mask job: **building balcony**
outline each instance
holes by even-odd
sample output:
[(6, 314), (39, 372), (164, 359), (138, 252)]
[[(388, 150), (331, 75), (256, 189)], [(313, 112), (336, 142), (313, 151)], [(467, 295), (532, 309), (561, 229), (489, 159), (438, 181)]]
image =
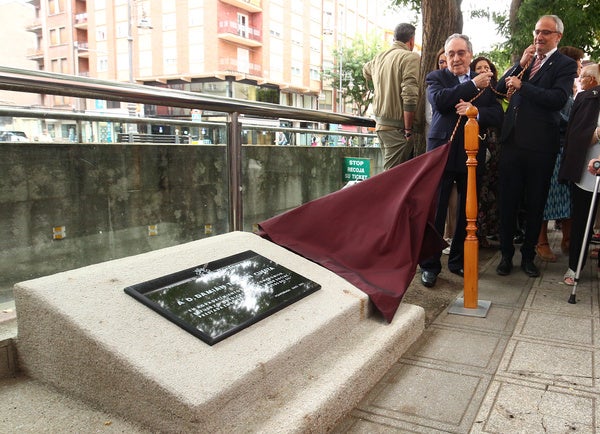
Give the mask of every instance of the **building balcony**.
[(43, 49), (37, 48), (33, 48), (35, 49), (28, 49), (27, 52), (27, 58), (31, 60), (43, 59), (44, 55), (44, 53)]
[(42, 32), (42, 23), (40, 19), (35, 19), (31, 24), (26, 27), (27, 31), (39, 34), (43, 33)]
[(249, 26), (243, 26), (234, 21), (219, 21), (218, 32), (218, 38), (234, 43), (251, 47), (258, 47), (262, 46), (262, 39), (260, 30)]
[(242, 74), (244, 76), (239, 78), (260, 78), (262, 74), (262, 69), (261, 65), (252, 63), (247, 63), (245, 68), (240, 68), (237, 58), (223, 57), (219, 59), (219, 71), (230, 72), (234, 75)]
[(262, 12), (261, 0), (220, 0), (223, 2), (247, 11), (253, 13)]
[(74, 22), (74, 26), (77, 28), (87, 28), (88, 22), (88, 14), (86, 13), (79, 13), (75, 15)]
[(75, 47), (78, 57), (89, 57), (89, 50), (88, 48), (89, 46), (87, 41), (82, 42), (76, 41), (75, 43)]

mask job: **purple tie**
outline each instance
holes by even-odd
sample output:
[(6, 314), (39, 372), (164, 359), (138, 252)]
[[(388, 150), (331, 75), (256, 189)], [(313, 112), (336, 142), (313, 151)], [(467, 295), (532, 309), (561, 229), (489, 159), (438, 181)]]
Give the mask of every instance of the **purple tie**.
[(543, 59), (547, 56), (543, 55), (538, 55), (540, 56), (536, 56), (536, 59), (534, 63), (530, 72), (529, 79), (533, 78), (534, 76), (539, 70), (542, 64)]

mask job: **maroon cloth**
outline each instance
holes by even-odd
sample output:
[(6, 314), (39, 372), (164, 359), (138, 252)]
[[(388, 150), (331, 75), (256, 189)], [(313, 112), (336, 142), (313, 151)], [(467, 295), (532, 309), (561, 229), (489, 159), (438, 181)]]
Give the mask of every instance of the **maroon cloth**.
[(438, 185), (447, 160), (449, 146), (445, 145), (417, 157), (364, 181), (312, 201), (260, 223), (260, 235), (317, 263), (339, 275), (366, 293), (387, 321), (391, 322), (405, 292), (414, 277), (419, 260), (427, 258), (447, 245), (435, 230), (433, 224)]

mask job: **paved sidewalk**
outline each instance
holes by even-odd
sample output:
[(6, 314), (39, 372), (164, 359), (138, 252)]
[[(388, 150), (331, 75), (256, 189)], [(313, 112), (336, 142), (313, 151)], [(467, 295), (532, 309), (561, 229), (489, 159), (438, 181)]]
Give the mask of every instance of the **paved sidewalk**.
[[(568, 304), (571, 289), (561, 281), (567, 266), (567, 257), (560, 254), (557, 263), (546, 263), (536, 259), (541, 272), (539, 279), (528, 278), (520, 268), (520, 256), (515, 255), (513, 273), (503, 278), (494, 272), (500, 256), (497, 252), (486, 264), (480, 264), (479, 300), (490, 300), (492, 304), (486, 319), (448, 314), (447, 309), (438, 316), (414, 345), (393, 367), (351, 414), (336, 428), (335, 433), (389, 433), (404, 432), (427, 433), (437, 432), (460, 433), (557, 433), (573, 432), (596, 433), (600, 426), (600, 385), (598, 381), (599, 339), (598, 279), (595, 260), (588, 260), (577, 288), (577, 304)], [(552, 242), (555, 253), (560, 251), (560, 233), (554, 233)]]
[[(596, 261), (589, 260), (577, 288), (577, 305), (567, 303), (571, 289), (561, 282), (568, 259), (562, 254), (556, 263), (537, 262), (543, 275), (535, 279), (528, 278), (519, 268), (520, 256), (515, 256), (515, 267), (511, 275), (502, 278), (494, 272), (500, 256), (496, 253), (480, 264), (479, 299), (492, 301), (487, 318), (479, 318), (448, 314), (446, 309), (434, 319), (422, 336), (346, 418), (334, 429), (334, 433), (469, 433), (531, 433), (600, 432), (600, 387), (597, 377), (600, 344), (597, 334), (600, 329), (598, 303), (598, 279), (596, 275)], [(78, 432), (147, 432), (136, 426), (61, 395), (34, 380), (19, 378), (0, 380), (0, 432)], [(437, 289), (419, 288), (424, 291), (442, 291), (441, 287), (458, 278), (443, 271)], [(560, 250), (560, 233), (550, 233), (555, 253)]]

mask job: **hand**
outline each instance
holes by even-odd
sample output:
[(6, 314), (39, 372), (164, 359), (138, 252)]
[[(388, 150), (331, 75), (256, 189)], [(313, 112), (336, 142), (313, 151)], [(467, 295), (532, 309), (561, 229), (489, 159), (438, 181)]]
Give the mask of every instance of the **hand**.
[(481, 73), (476, 76), (472, 79), (478, 89), (482, 89), (487, 88), (490, 84), (493, 73), (491, 72), (484, 72), (486, 73)]
[(508, 76), (510, 77), (506, 77), (505, 81), (507, 88), (507, 89), (511, 89), (515, 91), (520, 89), (522, 83), (521, 79), (516, 76)]
[[(593, 175), (600, 175), (600, 159), (596, 158), (589, 161), (588, 166), (588, 171)], [(598, 169), (595, 168), (594, 165), (598, 165)]]
[(529, 63), (536, 53), (535, 45), (532, 44), (525, 49), (522, 56), (520, 60), (520, 64), (522, 68), (526, 68)]
[(464, 100), (460, 99), (459, 104), (458, 102), (455, 106), (456, 112), (458, 115), (465, 115), (466, 117), (466, 110), (473, 105), (469, 102), (465, 102)]

